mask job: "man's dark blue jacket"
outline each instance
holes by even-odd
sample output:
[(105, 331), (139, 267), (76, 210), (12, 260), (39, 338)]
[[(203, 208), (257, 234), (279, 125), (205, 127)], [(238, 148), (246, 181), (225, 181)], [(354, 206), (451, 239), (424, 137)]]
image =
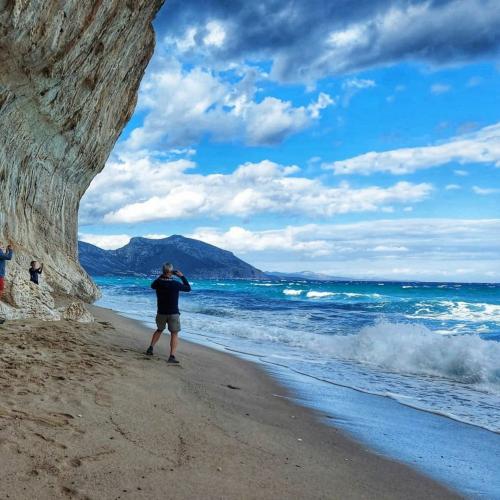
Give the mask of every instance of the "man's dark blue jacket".
[(182, 283), (171, 278), (160, 276), (151, 284), (151, 288), (156, 289), (158, 314), (179, 314), (178, 301), (180, 291), (187, 292), (191, 291), (191, 286), (184, 276), (180, 277)]

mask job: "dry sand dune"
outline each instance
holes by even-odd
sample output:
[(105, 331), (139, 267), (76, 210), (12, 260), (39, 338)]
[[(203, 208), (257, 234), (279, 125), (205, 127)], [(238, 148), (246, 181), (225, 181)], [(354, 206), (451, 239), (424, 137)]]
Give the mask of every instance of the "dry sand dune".
[(162, 339), (159, 355), (151, 359), (141, 355), (150, 333), (137, 323), (116, 316), (108, 311), (95, 309), (98, 320), (92, 325), (63, 322), (16, 321), (2, 326), (0, 330), (0, 499), (160, 499), (171, 498), (208, 499), (271, 498), (310, 499), (385, 498), (439, 499), (455, 497), (448, 490), (402, 465), (372, 454), (334, 429), (319, 424), (312, 413), (289, 402), (285, 391), (254, 365), (196, 345), (183, 343), (180, 352), (182, 367), (166, 365), (166, 339)]

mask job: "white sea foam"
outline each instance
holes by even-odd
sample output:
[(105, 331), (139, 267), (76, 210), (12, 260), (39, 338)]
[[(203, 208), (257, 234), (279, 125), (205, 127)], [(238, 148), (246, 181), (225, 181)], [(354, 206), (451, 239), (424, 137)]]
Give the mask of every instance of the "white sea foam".
[(334, 296), (338, 296), (341, 298), (381, 298), (382, 295), (375, 293), (366, 294), (362, 293), (346, 292), (339, 292), (317, 291), (313, 290), (307, 292), (306, 295), (309, 298), (321, 298)]
[(375, 293), (366, 294), (360, 293), (346, 292), (342, 292), (342, 296), (343, 295), (350, 298), (360, 297), (379, 298), (383, 296), (381, 294)]
[(332, 292), (320, 291), (310, 291), (305, 295), (309, 298), (322, 298), (331, 296), (336, 295), (336, 294)]
[(436, 334), (423, 325), (415, 324), (381, 322), (376, 325), (365, 327), (356, 335), (330, 337), (328, 344), (322, 347), (323, 353), (327, 347), (334, 356), (374, 365), (388, 370), (411, 374), (435, 375), (463, 383), (486, 384), (491, 390), (500, 391), (500, 344), (484, 340), (478, 336), (472, 335), (448, 336)]
[(284, 289), (283, 292), (283, 294), (290, 296), (298, 296), (302, 294), (304, 290), (290, 289)]
[[(326, 361), (334, 359), (340, 360), (353, 361), (389, 372), (410, 375), (434, 376), (467, 385), (473, 384), (480, 389), (500, 393), (500, 343), (488, 341), (474, 335), (443, 335), (433, 331), (422, 325), (411, 323), (392, 323), (383, 321), (371, 326), (364, 327), (356, 334), (343, 336), (335, 335), (319, 335), (309, 332), (274, 326), (264, 329), (238, 322), (237, 329), (234, 325), (229, 328), (233, 336), (251, 339), (260, 343), (264, 341), (301, 349), (305, 352), (314, 353)], [(223, 325), (218, 325), (219, 330)]]
[(252, 283), (253, 286), (260, 286), (267, 287), (278, 286), (282, 286), (281, 283)]
[(500, 322), (500, 305), (485, 303), (475, 303), (460, 301), (441, 301), (437, 303), (432, 303), (422, 302), (416, 305), (417, 309), (414, 314), (407, 317), (436, 319), (447, 321), (459, 321), (482, 322), (487, 321), (496, 322)]

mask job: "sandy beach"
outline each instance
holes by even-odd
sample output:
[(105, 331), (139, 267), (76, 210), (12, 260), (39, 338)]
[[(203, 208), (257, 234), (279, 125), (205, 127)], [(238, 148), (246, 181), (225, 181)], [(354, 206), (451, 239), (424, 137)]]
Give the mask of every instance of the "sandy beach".
[(91, 499), (151, 499), (176, 498), (231, 499), (239, 498), (348, 499), (458, 498), (456, 494), (406, 466), (372, 453), (334, 428), (321, 424), (315, 414), (290, 402), (287, 392), (255, 365), (232, 356), (183, 341), (179, 353), (182, 366), (166, 365), (168, 340), (161, 339), (155, 358), (148, 358), (142, 354), (151, 332), (139, 323), (123, 318), (106, 309), (92, 308), (97, 321), (89, 325), (69, 322), (11, 321), (0, 328), (0, 381), (2, 389), (0, 403), (0, 499), (43, 499), (66, 498)]

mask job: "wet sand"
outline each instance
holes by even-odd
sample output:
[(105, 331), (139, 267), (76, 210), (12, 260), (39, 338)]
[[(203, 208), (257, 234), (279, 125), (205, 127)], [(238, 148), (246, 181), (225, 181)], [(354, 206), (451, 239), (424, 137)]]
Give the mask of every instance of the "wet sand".
[(104, 499), (442, 499), (459, 497), (443, 486), (404, 465), (375, 454), (334, 428), (321, 424), (314, 412), (297, 406), (287, 399), (287, 392), (254, 364), (192, 343), (182, 342), (178, 355), (182, 366), (167, 365), (168, 338), (161, 338), (155, 357), (151, 358), (142, 355), (152, 332), (140, 324), (103, 309), (91, 308), (97, 321), (90, 325), (67, 322), (13, 321), (0, 327), (0, 499), (52, 499), (57, 498)]

